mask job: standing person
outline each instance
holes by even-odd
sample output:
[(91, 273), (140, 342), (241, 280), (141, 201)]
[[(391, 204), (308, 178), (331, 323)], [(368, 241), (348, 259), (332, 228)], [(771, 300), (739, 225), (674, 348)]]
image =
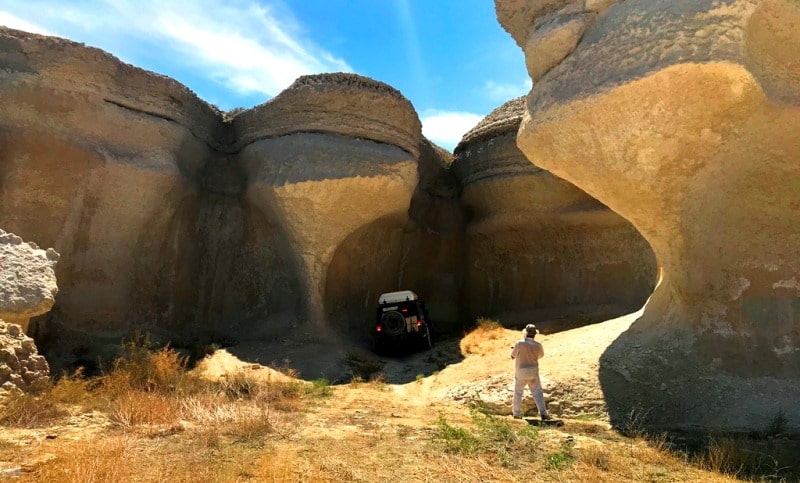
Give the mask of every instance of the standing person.
[(544, 356), (543, 345), (533, 339), (538, 332), (535, 324), (529, 324), (522, 330), (523, 338), (516, 342), (512, 349), (511, 358), (515, 360), (515, 385), (512, 412), (514, 418), (521, 418), (521, 404), (525, 385), (529, 387), (542, 420), (547, 420), (551, 419), (547, 411), (544, 400), (543, 392), (539, 376), (538, 360)]

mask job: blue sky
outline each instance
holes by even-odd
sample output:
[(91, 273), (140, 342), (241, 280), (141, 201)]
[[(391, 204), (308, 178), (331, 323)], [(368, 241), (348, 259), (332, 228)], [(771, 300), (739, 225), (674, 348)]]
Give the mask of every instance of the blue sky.
[(512, 98), (527, 93), (530, 87), (522, 52), (496, 21), (493, 0), (49, 0), (0, 0), (0, 25), (64, 37), (109, 51), (124, 61), (177, 79), (203, 98), (225, 110), (262, 104), (290, 85), (298, 75), (346, 70), (374, 78), (398, 88), (414, 105), (423, 123), (423, 132), (435, 142), (452, 150), (462, 135), (491, 110)]

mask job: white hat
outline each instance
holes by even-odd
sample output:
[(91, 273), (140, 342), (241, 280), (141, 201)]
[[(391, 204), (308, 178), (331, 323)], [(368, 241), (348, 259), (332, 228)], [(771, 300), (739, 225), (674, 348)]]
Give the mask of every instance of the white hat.
[(533, 337), (539, 332), (534, 324), (527, 324), (523, 330), (522, 333), (524, 337)]

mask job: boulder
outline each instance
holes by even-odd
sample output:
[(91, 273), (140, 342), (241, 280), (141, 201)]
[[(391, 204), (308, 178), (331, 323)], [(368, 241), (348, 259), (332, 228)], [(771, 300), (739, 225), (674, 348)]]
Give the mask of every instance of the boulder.
[(27, 328), (30, 318), (49, 311), (55, 302), (55, 296), (58, 292), (54, 269), (60, 256), (52, 248), (43, 250), (33, 243), (24, 241), (19, 236), (0, 230), (0, 319), (17, 325), (24, 332)]
[(642, 306), (653, 289), (656, 272), (655, 258), (647, 243), (630, 223), (573, 185), (532, 164), (516, 146), (516, 133), (526, 106), (522, 97), (500, 106), (467, 134), (456, 149), (453, 170), (463, 187), (461, 201), (471, 215), (466, 228), (466, 283), (462, 298), (470, 317), (489, 316), (508, 324), (550, 321), (539, 326), (544, 330), (561, 330), (634, 311)]
[(20, 326), (0, 320), (0, 393), (16, 391), (37, 392), (49, 386), (49, 366), (47, 361), (42, 355), (38, 354), (37, 348), (33, 340), (25, 335)]
[(24, 331), (31, 317), (47, 312), (54, 305), (54, 298), (58, 290), (54, 269), (59, 256), (52, 248), (45, 250), (40, 249), (34, 243), (26, 242), (16, 235), (0, 230), (0, 392), (18, 390), (35, 392), (45, 388), (49, 382), (49, 366), (45, 358), (39, 354), (33, 339), (25, 335)]
[[(591, 2), (591, 10), (599, 16), (570, 54), (546, 72), (532, 90), (516, 143), (533, 163), (578, 186), (630, 221), (650, 243), (663, 270), (663, 278), (640, 319), (605, 351), (600, 375), (612, 420), (620, 423), (634, 411), (647, 416), (643, 420), (655, 429), (760, 430), (779, 415), (791, 426), (800, 426), (800, 285), (800, 243), (796, 193), (800, 180), (800, 38), (800, 5), (794, 0), (701, 0), (690, 2), (663, 0), (627, 0), (623, 2)], [(536, 54), (536, 46), (519, 41), (535, 34), (538, 19), (557, 12), (565, 2), (496, 0), (498, 18), (526, 51)]]

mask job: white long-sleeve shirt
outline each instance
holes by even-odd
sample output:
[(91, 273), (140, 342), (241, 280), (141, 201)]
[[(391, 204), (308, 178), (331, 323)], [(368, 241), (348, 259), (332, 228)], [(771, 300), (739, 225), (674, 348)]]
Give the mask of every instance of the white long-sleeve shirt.
[(533, 367), (538, 367), (538, 360), (544, 356), (543, 345), (531, 338), (527, 337), (516, 342), (512, 349), (511, 356), (515, 361), (515, 369)]

